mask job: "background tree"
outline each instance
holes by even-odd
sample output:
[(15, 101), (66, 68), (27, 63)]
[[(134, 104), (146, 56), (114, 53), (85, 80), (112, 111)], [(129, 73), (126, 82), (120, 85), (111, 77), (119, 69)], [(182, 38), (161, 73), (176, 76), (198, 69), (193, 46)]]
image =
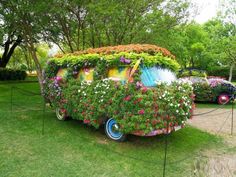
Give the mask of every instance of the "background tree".
[[(0, 17), (0, 46), (3, 50), (2, 56), (0, 56), (0, 67), (5, 68), (9, 61), (16, 47), (21, 44), (22, 40), (22, 38), (20, 34), (19, 34), (17, 30), (13, 29), (11, 23), (8, 22), (3, 19), (1, 15)], [(4, 10), (1, 4), (0, 5), (0, 14), (4, 13)]]

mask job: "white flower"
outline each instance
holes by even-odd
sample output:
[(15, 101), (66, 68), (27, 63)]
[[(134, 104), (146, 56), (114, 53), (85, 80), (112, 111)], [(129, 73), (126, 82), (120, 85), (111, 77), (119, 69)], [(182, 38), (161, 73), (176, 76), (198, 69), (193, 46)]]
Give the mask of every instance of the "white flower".
[(176, 113), (179, 113), (179, 110), (176, 110)]

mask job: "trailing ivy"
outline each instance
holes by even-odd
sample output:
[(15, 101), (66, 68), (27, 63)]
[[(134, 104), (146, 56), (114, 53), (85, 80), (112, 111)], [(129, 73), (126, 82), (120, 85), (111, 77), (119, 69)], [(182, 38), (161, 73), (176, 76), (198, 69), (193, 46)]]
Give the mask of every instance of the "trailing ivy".
[(156, 65), (158, 65), (164, 68), (167, 68), (173, 71), (177, 71), (179, 69), (179, 65), (176, 60), (172, 59), (173, 58), (166, 57), (159, 53), (155, 55), (151, 55), (147, 53), (141, 53), (139, 54), (135, 53), (130, 53), (122, 52), (110, 55), (90, 54), (84, 54), (76, 56), (74, 56), (71, 54), (64, 55), (63, 57), (59, 58), (54, 58), (50, 59), (46, 68), (46, 73), (47, 73), (46, 77), (54, 77), (57, 72), (59, 68), (71, 68), (76, 67), (76, 69), (84, 67), (92, 67), (96, 66), (96, 71), (99, 75), (111, 67), (124, 65), (120, 62), (120, 58), (123, 57), (128, 59), (132, 62), (128, 65), (133, 66), (138, 61), (136, 60), (142, 59), (142, 63), (146, 66), (150, 67)]

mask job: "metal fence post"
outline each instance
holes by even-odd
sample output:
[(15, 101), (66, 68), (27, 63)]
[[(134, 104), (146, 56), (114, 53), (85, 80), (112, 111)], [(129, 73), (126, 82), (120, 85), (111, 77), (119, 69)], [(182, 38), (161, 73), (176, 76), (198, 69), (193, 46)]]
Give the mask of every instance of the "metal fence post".
[(233, 135), (234, 121), (234, 99), (232, 102), (232, 111), (231, 124), (231, 135)]

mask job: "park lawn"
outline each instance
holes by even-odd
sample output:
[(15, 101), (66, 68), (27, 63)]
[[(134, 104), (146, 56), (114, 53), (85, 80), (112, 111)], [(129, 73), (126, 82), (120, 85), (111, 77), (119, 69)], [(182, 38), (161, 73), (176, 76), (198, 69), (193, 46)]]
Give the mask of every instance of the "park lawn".
[[(201, 102), (199, 103), (198, 101), (196, 104), (196, 108), (207, 108), (218, 109), (216, 108), (223, 109), (232, 109), (232, 104), (231, 103), (224, 105), (220, 105), (216, 103)], [(234, 108), (236, 107), (234, 103), (234, 106), (233, 104)]]
[[(83, 125), (80, 121), (70, 120), (63, 122), (56, 120), (54, 111), (47, 107), (45, 114), (43, 111), (42, 100), (40, 96), (34, 95), (31, 92), (39, 93), (39, 88), (37, 83), (22, 83), (18, 84), (10, 83), (0, 84), (0, 118), (1, 122), (0, 127), (0, 176), (26, 176), (43, 177), (52, 176), (62, 177), (67, 176), (107, 176), (111, 177), (124, 176), (156, 176), (154, 177), (162, 176), (165, 144), (165, 136), (147, 137), (143, 137), (129, 136), (128, 141), (122, 143), (118, 143), (107, 139), (102, 129), (96, 130), (94, 128)], [(168, 143), (166, 176), (175, 177), (190, 176), (193, 170), (194, 162), (201, 154), (205, 149), (215, 149), (222, 146), (222, 139), (218, 137), (199, 130), (189, 126), (175, 133), (167, 137)], [(25, 89), (31, 91), (29, 93), (19, 89)], [(44, 120), (44, 133), (43, 135), (43, 121)]]

